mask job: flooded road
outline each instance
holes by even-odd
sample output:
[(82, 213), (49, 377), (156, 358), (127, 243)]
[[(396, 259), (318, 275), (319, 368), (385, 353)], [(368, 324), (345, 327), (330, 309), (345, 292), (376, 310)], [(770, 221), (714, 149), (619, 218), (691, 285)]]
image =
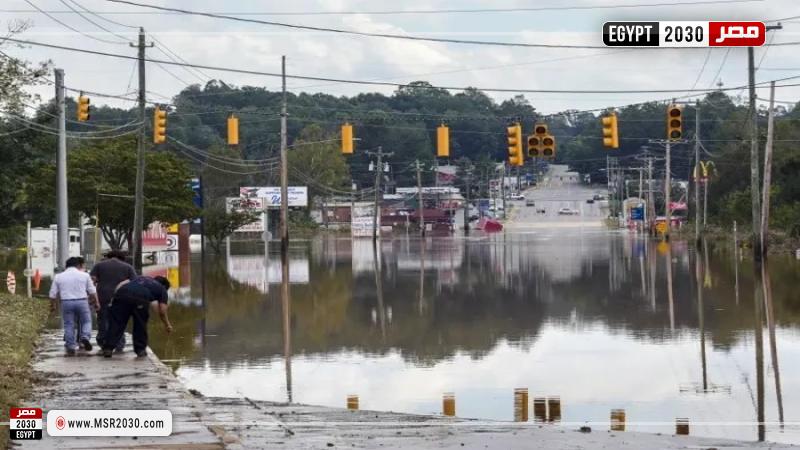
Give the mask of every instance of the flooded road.
[(547, 420), (574, 428), (588, 421), (595, 430), (608, 431), (610, 416), (624, 417), (626, 431), (675, 433), (677, 419), (688, 419), (690, 435), (800, 443), (800, 413), (800, 297), (797, 293), (800, 263), (772, 256), (763, 284), (748, 258), (736, 259), (731, 244), (708, 245), (708, 253), (699, 256), (687, 242), (660, 243), (601, 229), (560, 229), (464, 237), (434, 236), (422, 241), (416, 236), (382, 240), (376, 262), (371, 241), (331, 236), (292, 242), (290, 252), (290, 308), (283, 307), (280, 292), (281, 267), (276, 245), (265, 259), (263, 242), (234, 243), (226, 255), (208, 257), (204, 302), (199, 257), (193, 254), (191, 267), (181, 267), (170, 313), (176, 331), (167, 338), (159, 326), (152, 326), (151, 346), (188, 386), (208, 395), (345, 407), (349, 396), (357, 395), (360, 409), (442, 414), (444, 394), (453, 395), (454, 404), (444, 402), (457, 416), (499, 420)]

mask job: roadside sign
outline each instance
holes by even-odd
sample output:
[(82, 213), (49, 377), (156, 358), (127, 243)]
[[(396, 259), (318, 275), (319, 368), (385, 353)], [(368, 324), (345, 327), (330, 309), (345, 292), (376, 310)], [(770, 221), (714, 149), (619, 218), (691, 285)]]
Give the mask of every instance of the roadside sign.
[(661, 222), (656, 223), (656, 231), (660, 234), (666, 234), (667, 230), (667, 222), (663, 221)]

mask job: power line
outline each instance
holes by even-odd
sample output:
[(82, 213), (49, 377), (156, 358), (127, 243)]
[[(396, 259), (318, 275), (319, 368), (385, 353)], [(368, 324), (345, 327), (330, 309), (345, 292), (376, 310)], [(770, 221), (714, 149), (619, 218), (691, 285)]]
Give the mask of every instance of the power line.
[(245, 18), (209, 12), (196, 11), (145, 4), (124, 0), (105, 0), (109, 2), (178, 13), (246, 23), (250, 23), (294, 29), (325, 32), (366, 37), (375, 37), (430, 42), (479, 45), (537, 48), (588, 49), (605, 49), (605, 46), (576, 45), (546, 44), (518, 43), (493, 41), (482, 41), (426, 37), (385, 33), (374, 33), (361, 31), (293, 24), (249, 18)]
[(59, 1), (77, 14), (82, 18), (93, 25), (102, 30), (127, 42), (131, 42), (129, 39), (114, 32), (108, 29), (89, 18), (79, 11), (74, 8), (68, 3), (64, 0)]
[(25, 0), (27, 3), (38, 11), (59, 24), (73, 31), (91, 39), (98, 40), (96, 41), (112, 44), (123, 45), (124, 43), (117, 41), (112, 41), (93, 36), (77, 29), (56, 18), (50, 14), (38, 7), (33, 2), (29, 0)]
[[(109, 19), (103, 16), (98, 13), (91, 11), (87, 8), (83, 6), (75, 0), (71, 0), (73, 4), (77, 5), (86, 12), (100, 19), (113, 24), (124, 27), (138, 30), (139, 27), (125, 24)], [(49, 11), (54, 13), (57, 11)], [(65, 10), (60, 12), (66, 12)]]
[[(362, 80), (343, 79), (302, 75), (286, 75), (286, 78), (340, 83), (347, 84), (381, 86), (400, 88), (408, 87), (424, 89), (434, 89), (464, 91), (470, 89), (474, 89), (486, 92), (526, 93), (555, 93), (578, 94), (627, 94), (693, 92), (704, 93), (712, 91), (711, 89), (692, 89), (688, 90), (684, 88), (670, 89), (615, 89), (609, 90), (543, 89), (501, 88), (464, 87), (421, 85)], [(192, 67), (225, 72), (274, 77), (281, 77), (281, 74), (254, 70), (196, 64), (190, 64), (150, 58), (144, 58), (148, 62), (171, 65)], [(133, 60), (138, 58), (132, 56), (38, 42), (13, 38), (5, 38), (6, 41), (76, 52)], [(772, 80), (778, 82), (800, 78), (799, 75)], [(743, 89), (746, 85), (724, 88), (718, 90), (732, 90)], [(771, 81), (756, 82), (756, 87), (767, 87), (762, 85)], [(794, 85), (779, 85), (778, 87), (786, 87)], [(123, 1), (121, 0), (106, 0), (110, 1)]]
[[(674, 6), (690, 6), (701, 5), (760, 2), (765, 0), (710, 0), (708, 1), (686, 2), (670, 2), (643, 4), (584, 5), (536, 7), (457, 9), (430, 9), (408, 10), (384, 10), (362, 11), (347, 10), (343, 11), (286, 11), (234, 12), (215, 12), (215, 14), (224, 14), (232, 16), (328, 16), (351, 15), (413, 15), (436, 14), (495, 13), (529, 12), (608, 9)], [(173, 12), (148, 12), (126, 11), (103, 11), (96, 14), (119, 15), (149, 15), (160, 14), (167, 15), (180, 14)], [(7, 9), (0, 12), (15, 13), (32, 12), (28, 10), (12, 9)], [(53, 13), (69, 13), (69, 11), (59, 10), (47, 11)]]

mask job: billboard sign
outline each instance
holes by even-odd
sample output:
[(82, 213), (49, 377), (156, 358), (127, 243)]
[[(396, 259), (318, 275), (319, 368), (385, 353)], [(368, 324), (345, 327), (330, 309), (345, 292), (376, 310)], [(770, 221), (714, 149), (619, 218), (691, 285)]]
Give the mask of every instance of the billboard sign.
[[(281, 191), (280, 187), (272, 186), (266, 187), (240, 187), (240, 196), (244, 198), (259, 198), (264, 199), (267, 208), (279, 208), (281, 204)], [(306, 207), (308, 204), (308, 190), (306, 186), (288, 186), (288, 207)]]

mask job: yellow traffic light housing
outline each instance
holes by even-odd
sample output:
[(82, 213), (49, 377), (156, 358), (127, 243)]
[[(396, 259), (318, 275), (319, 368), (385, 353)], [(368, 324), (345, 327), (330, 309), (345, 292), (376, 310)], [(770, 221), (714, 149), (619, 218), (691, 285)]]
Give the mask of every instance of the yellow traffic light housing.
[(548, 132), (548, 126), (543, 123), (536, 123), (534, 126), (534, 134), (528, 137), (528, 157), (537, 157), (552, 158), (555, 154), (555, 137)]
[(556, 143), (554, 135), (547, 134), (542, 138), (541, 151), (542, 157), (549, 158), (554, 158), (556, 151)]
[(507, 127), (508, 156), (509, 155), (508, 161), (511, 166), (522, 166), (524, 163), (524, 156), (522, 150), (522, 129), (520, 123), (516, 123)]
[(77, 120), (80, 121), (88, 121), (90, 118), (90, 101), (89, 97), (84, 95), (83, 96), (82, 92), (78, 99)]
[(446, 125), (442, 124), (437, 128), (437, 157), (450, 157), (449, 136), (449, 129)]
[(682, 140), (682, 107), (672, 103), (667, 110), (667, 139), (672, 141)]
[(166, 142), (166, 128), (167, 114), (166, 110), (162, 110), (157, 105), (154, 110), (153, 125), (153, 140), (155, 144), (160, 144)]
[(603, 146), (609, 148), (618, 149), (619, 145), (618, 126), (616, 113), (612, 113), (602, 118)]
[(528, 156), (531, 158), (535, 158), (540, 156), (541, 138), (540, 136), (534, 134), (528, 136)]
[(342, 154), (349, 155), (353, 153), (354, 146), (353, 145), (353, 129), (352, 124), (346, 123), (341, 126), (341, 150)]
[(229, 145), (239, 145), (239, 122), (238, 118), (232, 113), (227, 120), (227, 141)]

